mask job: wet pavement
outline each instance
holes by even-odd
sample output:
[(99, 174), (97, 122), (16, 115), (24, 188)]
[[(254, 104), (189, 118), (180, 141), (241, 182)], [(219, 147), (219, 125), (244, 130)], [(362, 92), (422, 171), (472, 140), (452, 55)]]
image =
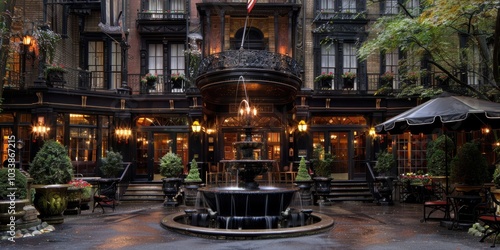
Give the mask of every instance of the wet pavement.
[(316, 212), (326, 214), (334, 218), (335, 225), (326, 232), (313, 235), (299, 237), (255, 240), (223, 240), (202, 238), (176, 233), (163, 228), (160, 224), (161, 219), (169, 214), (185, 210), (185, 206), (174, 207), (163, 207), (162, 203), (154, 202), (137, 203), (133, 202), (122, 202), (113, 213), (108, 207), (104, 215), (100, 209), (92, 213), (88, 210), (82, 211), (81, 215), (71, 215), (65, 216), (65, 223), (53, 226), (57, 229), (52, 232), (32, 237), (15, 239), (15, 244), (5, 240), (0, 241), (0, 249), (187, 249), (199, 250), (210, 249), (229, 249), (233, 250), (244, 249), (271, 249), (275, 250), (288, 249), (418, 249), (490, 249), (491, 240), (481, 243), (478, 237), (471, 236), (464, 230), (449, 230), (437, 221), (420, 222), (422, 215), (422, 205), (397, 203), (393, 206), (379, 206), (370, 203), (348, 202), (335, 203), (330, 206), (309, 206)]

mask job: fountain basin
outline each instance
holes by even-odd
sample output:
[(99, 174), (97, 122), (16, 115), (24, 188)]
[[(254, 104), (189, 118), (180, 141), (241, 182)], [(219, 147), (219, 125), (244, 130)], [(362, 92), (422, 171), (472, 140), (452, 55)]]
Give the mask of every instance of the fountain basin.
[(245, 240), (248, 239), (268, 239), (275, 238), (296, 237), (321, 233), (329, 230), (334, 226), (334, 222), (332, 218), (326, 215), (318, 213), (311, 213), (312, 223), (308, 225), (297, 227), (291, 227), (271, 229), (235, 229), (237, 230), (193, 226), (184, 223), (186, 212), (179, 212), (167, 216), (162, 219), (161, 224), (162, 227), (178, 233), (204, 238), (221, 239)]
[(294, 194), (299, 188), (291, 188), (269, 187), (265, 186), (256, 190), (252, 190), (236, 187), (223, 187), (201, 188), (199, 189), (208, 206), (220, 216), (280, 216), (283, 211), (290, 205)]

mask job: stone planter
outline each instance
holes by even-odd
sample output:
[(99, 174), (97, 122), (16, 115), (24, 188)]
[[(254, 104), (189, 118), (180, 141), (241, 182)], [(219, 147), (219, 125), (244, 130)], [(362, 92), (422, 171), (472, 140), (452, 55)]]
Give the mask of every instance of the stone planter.
[(36, 191), (34, 201), (34, 205), (40, 214), (39, 217), (42, 221), (45, 221), (50, 224), (60, 224), (64, 222), (64, 218), (63, 213), (67, 207), (68, 200), (67, 191), (71, 185), (65, 184), (53, 184), (51, 185), (33, 185)]
[(13, 201), (7, 200), (0, 200), (0, 231), (8, 231), (10, 226), (7, 224), (11, 223), (11, 217), (13, 217), (16, 219), (14, 221), (22, 218), (26, 213), (27, 212), (23, 210), (24, 206), (28, 205), (30, 200), (26, 199), (17, 199)]

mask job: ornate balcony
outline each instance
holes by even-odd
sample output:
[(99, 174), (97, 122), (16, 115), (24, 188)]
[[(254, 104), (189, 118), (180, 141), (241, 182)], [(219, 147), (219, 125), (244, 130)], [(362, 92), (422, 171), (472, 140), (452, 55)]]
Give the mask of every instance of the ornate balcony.
[(300, 75), (301, 68), (293, 58), (280, 54), (262, 50), (230, 50), (208, 56), (201, 61), (196, 84), (205, 100), (215, 104), (227, 104), (234, 103), (235, 98), (240, 98), (245, 96), (240, 76), (243, 76), (249, 98), (254, 102), (267, 103), (284, 104), (293, 102), (297, 93), (301, 88), (302, 82)]

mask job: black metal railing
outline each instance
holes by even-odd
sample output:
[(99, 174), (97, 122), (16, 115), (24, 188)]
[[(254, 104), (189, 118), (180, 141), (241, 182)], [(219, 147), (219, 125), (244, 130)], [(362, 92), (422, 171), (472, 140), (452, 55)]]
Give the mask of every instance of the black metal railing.
[[(261, 0), (257, 3), (262, 4), (268, 3), (273, 4), (277, 4), (284, 3), (293, 4), (298, 2), (298, 0)], [(220, 3), (218, 2), (227, 3), (246, 3), (246, 0), (245, 1), (239, 0), (203, 0), (202, 3)]]
[(184, 20), (188, 18), (188, 14), (183, 11), (160, 10), (159, 10), (148, 10), (144, 11), (138, 12), (138, 16), (137, 18), (139, 21), (144, 20)]
[(300, 73), (301, 67), (294, 59), (288, 56), (263, 50), (231, 50), (213, 54), (202, 59), (199, 69), (198, 74), (202, 75), (206, 73), (227, 69), (242, 68), (259, 68), (273, 70), (281, 72), (285, 72), (300, 77)]

